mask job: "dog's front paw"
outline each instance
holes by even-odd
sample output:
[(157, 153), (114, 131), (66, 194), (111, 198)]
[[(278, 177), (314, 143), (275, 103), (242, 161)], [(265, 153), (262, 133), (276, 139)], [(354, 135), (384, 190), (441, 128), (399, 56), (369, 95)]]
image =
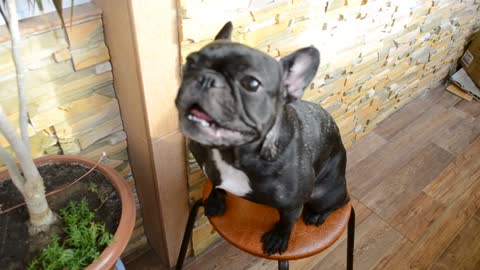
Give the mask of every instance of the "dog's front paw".
[(225, 210), (225, 203), (224, 198), (222, 198), (215, 196), (209, 196), (204, 203), (205, 213), (206, 216), (209, 217), (220, 216), (224, 214)]
[(289, 238), (290, 238), (291, 230), (286, 230), (277, 225), (271, 230), (263, 235), (261, 240), (263, 243), (263, 251), (265, 254), (272, 255), (276, 253), (280, 253), (281, 254), (287, 250)]
[(331, 212), (323, 213), (317, 213), (312, 210), (307, 208), (304, 212), (304, 223), (307, 225), (314, 225), (318, 226), (322, 224), (323, 224), (326, 219)]

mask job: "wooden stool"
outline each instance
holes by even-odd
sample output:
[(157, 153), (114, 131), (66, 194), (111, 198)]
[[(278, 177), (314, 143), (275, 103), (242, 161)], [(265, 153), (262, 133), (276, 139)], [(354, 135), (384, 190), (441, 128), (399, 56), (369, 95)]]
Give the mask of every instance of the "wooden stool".
[[(305, 225), (302, 218), (297, 221), (291, 235), (288, 248), (284, 253), (269, 256), (263, 253), (261, 238), (264, 233), (270, 230), (280, 217), (277, 210), (268, 206), (251, 202), (247, 200), (228, 193), (226, 197), (226, 210), (223, 216), (209, 218), (210, 223), (223, 238), (236, 247), (255, 256), (278, 261), (278, 270), (289, 270), (289, 261), (303, 258), (318, 254), (332, 245), (348, 227), (347, 244), (347, 270), (353, 269), (354, 234), (355, 222), (355, 215), (354, 210), (350, 202), (330, 215), (321, 226)], [(203, 194), (203, 199), (198, 200), (191, 209), (176, 267), (177, 270), (182, 269), (186, 253), (199, 207), (203, 205), (203, 201), (209, 196), (213, 184), (209, 181), (205, 182)]]

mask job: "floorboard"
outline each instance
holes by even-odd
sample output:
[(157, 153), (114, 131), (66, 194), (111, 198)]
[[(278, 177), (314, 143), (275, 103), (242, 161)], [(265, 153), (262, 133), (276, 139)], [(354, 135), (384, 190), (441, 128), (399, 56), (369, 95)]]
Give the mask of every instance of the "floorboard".
[(464, 119), (456, 124), (450, 128), (445, 130), (437, 135), (437, 137), (432, 140), (433, 142), (456, 156), (461, 154), (479, 135), (480, 137), (480, 117), (476, 118), (469, 117), (465, 117)]
[(374, 132), (372, 132), (362, 138), (347, 151), (347, 169), (349, 170), (363, 160), (379, 149), (383, 147), (388, 141)]
[(480, 102), (469, 102), (465, 100), (462, 100), (455, 104), (455, 109), (456, 108), (470, 115), (475, 118), (478, 118), (480, 115)]
[[(447, 165), (452, 162), (454, 156), (445, 150), (430, 142), (424, 147), (404, 166), (394, 174), (386, 178), (373, 189), (364, 196), (361, 200), (364, 204), (385, 220), (390, 221), (397, 215), (399, 211), (417, 197), (421, 193), (423, 188), (429, 184), (438, 174), (442, 172)], [(416, 178), (416, 182), (411, 180)]]
[[(446, 209), (431, 223), (428, 225), (428, 229), (414, 242), (412, 246), (399, 246), (388, 261), (382, 261), (384, 269), (401, 269), (405, 268), (416, 269), (427, 269), (446, 248), (477, 210), (480, 204), (479, 200), (480, 192), (480, 177), (468, 189), (464, 190), (463, 194), (454, 199), (451, 204), (445, 205)], [(428, 209), (422, 210), (424, 206), (416, 204), (408, 211), (431, 211)], [(452, 165), (448, 170), (442, 173), (449, 174), (449, 170), (458, 170), (460, 169)], [(423, 219), (423, 216), (416, 216)]]
[[(375, 132), (387, 139), (391, 139), (406, 127), (410, 126), (410, 124), (418, 118), (434, 105), (438, 105), (448, 109), (458, 103), (460, 99), (443, 90), (441, 86), (422, 95), (409, 103), (394, 114), (383, 121), (375, 128)], [(465, 110), (471, 111), (470, 106), (466, 106)]]
[(396, 215), (395, 215), (390, 223), (393, 226), (411, 241), (414, 242), (421, 238), (430, 228), (431, 224), (433, 224), (440, 215), (444, 213), (447, 207), (426, 194), (422, 192), (414, 199), (407, 202), (406, 206)]
[(439, 258), (432, 266), (431, 270), (469, 269), (473, 270), (480, 269), (480, 236), (479, 232), (480, 224), (480, 220), (474, 217), (466, 224), (457, 236)]
[(212, 258), (207, 256), (200, 256), (193, 261), (188, 263), (185, 268), (186, 270), (207, 269), (221, 269), (236, 270), (245, 269), (245, 266), (250, 264), (254, 261), (261, 261), (257, 258), (239, 250), (235, 247), (225, 242), (224, 242), (219, 245), (209, 252), (214, 254), (220, 258), (223, 258), (220, 260), (212, 260)]
[(374, 188), (391, 175), (393, 175), (403, 167), (425, 147), (435, 137), (463, 119), (463, 117), (451, 110), (444, 108), (439, 105), (434, 105), (428, 110), (400, 132), (392, 138), (390, 142), (367, 157), (347, 171), (347, 179), (351, 193), (358, 198), (362, 198)]
[[(354, 264), (356, 269), (369, 269), (375, 265), (384, 255), (386, 251), (398, 241), (404, 237), (391, 226), (375, 214), (372, 214), (356, 228), (356, 234), (355, 251)], [(344, 240), (340, 245), (312, 269), (345, 269), (346, 265), (346, 241)]]
[(456, 158), (454, 162), (450, 163), (446, 169), (442, 172), (443, 173), (423, 189), (427, 194), (447, 205), (451, 205), (455, 199), (464, 195), (466, 190), (470, 189), (470, 186), (476, 183), (476, 182), (480, 176), (480, 136), (460, 155)]

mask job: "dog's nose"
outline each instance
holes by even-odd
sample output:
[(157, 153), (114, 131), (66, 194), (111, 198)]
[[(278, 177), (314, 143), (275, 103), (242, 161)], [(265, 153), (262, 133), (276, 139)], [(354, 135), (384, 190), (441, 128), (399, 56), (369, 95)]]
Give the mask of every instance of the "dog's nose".
[(216, 80), (215, 76), (208, 74), (202, 74), (199, 79), (199, 83), (202, 89), (208, 89), (216, 86)]

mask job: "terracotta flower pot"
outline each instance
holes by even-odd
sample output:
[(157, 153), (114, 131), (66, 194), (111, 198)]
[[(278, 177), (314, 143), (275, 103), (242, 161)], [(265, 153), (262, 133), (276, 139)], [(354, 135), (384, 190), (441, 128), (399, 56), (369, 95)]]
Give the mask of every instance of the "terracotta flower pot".
[[(116, 262), (127, 245), (132, 234), (135, 223), (136, 208), (134, 199), (130, 188), (119, 173), (112, 168), (111, 168), (101, 163), (96, 168), (96, 170), (103, 174), (112, 184), (115, 188), (121, 200), (121, 215), (118, 227), (115, 233), (113, 242), (103, 250), (99, 257), (90, 265), (84, 269), (95, 270), (113, 269)], [(69, 156), (62, 155), (58, 156), (48, 156), (35, 159), (35, 164), (40, 166), (42, 165), (63, 163), (80, 164), (88, 168), (95, 166), (96, 162), (87, 159), (79, 156)], [(0, 179), (5, 179), (8, 175), (8, 171), (1, 173), (0, 175)]]

